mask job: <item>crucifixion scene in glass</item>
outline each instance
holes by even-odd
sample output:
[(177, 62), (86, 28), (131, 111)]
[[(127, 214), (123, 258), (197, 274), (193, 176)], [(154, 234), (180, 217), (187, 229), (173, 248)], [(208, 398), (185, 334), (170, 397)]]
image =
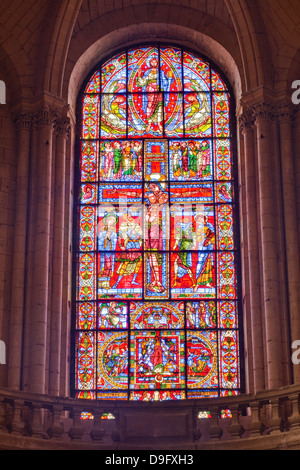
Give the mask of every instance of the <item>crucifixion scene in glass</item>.
[(237, 206), (232, 144), (231, 93), (223, 78), (208, 61), (187, 50), (177, 47), (162, 45), (149, 45), (125, 50), (101, 63), (88, 80), (81, 96), (81, 127), (76, 204), (76, 242), (74, 312), (76, 355), (74, 389), (77, 397), (94, 399), (160, 401), (237, 395), (240, 389), (238, 269)]

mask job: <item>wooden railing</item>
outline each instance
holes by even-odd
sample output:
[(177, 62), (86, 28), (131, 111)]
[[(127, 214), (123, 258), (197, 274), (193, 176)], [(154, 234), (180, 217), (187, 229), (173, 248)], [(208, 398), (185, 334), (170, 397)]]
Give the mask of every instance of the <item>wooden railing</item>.
[(164, 449), (191, 450), (216, 448), (251, 449), (300, 448), (300, 417), (299, 408), (300, 384), (277, 390), (260, 393), (256, 395), (242, 395), (230, 398), (181, 401), (153, 402), (116, 402), (83, 400), (43, 396), (21, 392), (13, 392), (0, 388), (0, 449), (10, 448), (15, 449), (104, 449), (111, 450), (134, 449)]

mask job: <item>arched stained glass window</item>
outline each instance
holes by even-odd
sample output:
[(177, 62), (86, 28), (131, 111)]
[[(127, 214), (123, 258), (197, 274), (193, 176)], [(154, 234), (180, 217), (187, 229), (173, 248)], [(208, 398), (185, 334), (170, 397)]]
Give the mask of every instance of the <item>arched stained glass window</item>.
[(152, 45), (133, 48), (118, 54), (101, 64), (86, 84), (82, 95), (81, 114), (80, 158), (78, 176), (76, 276), (75, 283), (75, 344), (76, 353), (74, 388), (78, 398), (133, 400), (168, 400), (223, 396), (238, 393), (240, 389), (239, 331), (236, 198), (232, 157), (231, 97), (228, 87), (209, 62), (182, 48)]

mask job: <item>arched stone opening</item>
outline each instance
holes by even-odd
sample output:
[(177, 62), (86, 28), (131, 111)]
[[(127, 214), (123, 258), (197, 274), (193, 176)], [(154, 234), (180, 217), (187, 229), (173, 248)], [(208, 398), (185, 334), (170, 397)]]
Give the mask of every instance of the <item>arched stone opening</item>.
[(100, 61), (105, 57), (110, 55), (121, 47), (127, 47), (134, 44), (152, 41), (163, 42), (169, 42), (190, 48), (201, 55), (205, 56), (210, 60), (216, 64), (228, 79), (234, 91), (236, 102), (239, 103), (241, 97), (244, 89), (243, 79), (240, 74), (240, 71), (234, 59), (231, 55), (223, 46), (213, 39), (202, 33), (183, 26), (157, 23), (153, 24), (149, 23), (145, 24), (141, 24), (124, 27), (110, 33), (99, 39), (90, 46), (78, 59), (76, 63), (72, 65), (72, 69), (69, 73), (68, 89), (64, 93), (73, 114), (76, 108), (76, 102), (78, 94), (84, 80), (89, 73), (96, 65)]

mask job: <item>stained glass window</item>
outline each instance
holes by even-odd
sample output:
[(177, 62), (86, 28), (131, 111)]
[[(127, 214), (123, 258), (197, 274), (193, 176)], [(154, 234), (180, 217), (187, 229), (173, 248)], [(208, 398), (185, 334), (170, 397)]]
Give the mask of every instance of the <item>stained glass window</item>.
[(221, 76), (209, 62), (182, 48), (152, 45), (123, 51), (100, 65), (86, 84), (82, 95), (80, 149), (76, 211), (77, 231), (77, 246), (75, 264), (75, 343), (74, 388), (77, 398), (117, 400), (171, 400), (238, 395), (241, 385), (239, 350), (240, 336), (239, 327), (237, 213), (232, 145), (231, 98), (230, 90)]

